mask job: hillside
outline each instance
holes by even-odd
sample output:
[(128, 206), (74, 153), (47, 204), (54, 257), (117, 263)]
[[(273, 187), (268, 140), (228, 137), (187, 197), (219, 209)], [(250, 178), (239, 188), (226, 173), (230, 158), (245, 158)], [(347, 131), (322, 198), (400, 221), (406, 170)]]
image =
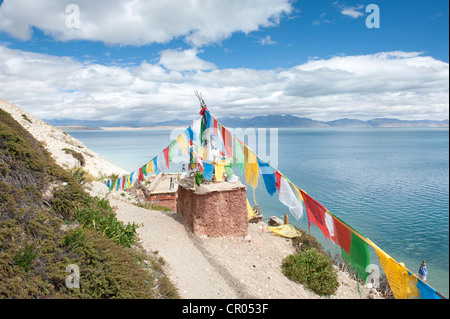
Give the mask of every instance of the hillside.
[(121, 175), (127, 173), (126, 171), (100, 157), (99, 155), (86, 147), (83, 143), (64, 132), (52, 126), (29, 113), (12, 104), (0, 99), (0, 109), (2, 109), (12, 116), (19, 124), (37, 140), (42, 143), (56, 163), (64, 168), (78, 167), (82, 166), (84, 170), (94, 177), (109, 176), (113, 174)]
[[(14, 299), (71, 298), (103, 299), (108, 298), (168, 298), (177, 297), (176, 291), (161, 270), (161, 266), (156, 259), (135, 246), (137, 224), (125, 224), (117, 220), (114, 212), (107, 200), (89, 196), (82, 187), (83, 181), (59, 166), (39, 141), (38, 141), (6, 112), (0, 108), (0, 298)], [(79, 287), (74, 288), (67, 285), (66, 279), (69, 274), (66, 267), (78, 266), (79, 271)], [(147, 262), (150, 266), (142, 267), (143, 261)], [(160, 279), (156, 280), (154, 274), (159, 274)]]

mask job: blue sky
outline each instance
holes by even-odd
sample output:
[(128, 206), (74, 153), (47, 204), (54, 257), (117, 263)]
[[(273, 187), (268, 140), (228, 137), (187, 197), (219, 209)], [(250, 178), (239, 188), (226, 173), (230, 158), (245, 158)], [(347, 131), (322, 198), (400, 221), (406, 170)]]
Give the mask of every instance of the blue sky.
[[(367, 119), (378, 117), (393, 117), (405, 119), (448, 119), (449, 3), (443, 0), (423, 1), (302, 1), (274, 0), (246, 1), (190, 1), (168, 0), (162, 2), (134, 0), (130, 1), (96, 1), (94, 5), (88, 1), (57, 1), (43, 0), (31, 2), (17, 0), (0, 2), (0, 96), (42, 118), (108, 119), (113, 120), (138, 118), (148, 120), (182, 118), (196, 112), (198, 105), (192, 90), (200, 90), (217, 116), (255, 116), (278, 112), (324, 120), (331, 120), (344, 117)], [(380, 28), (366, 28), (366, 6), (373, 3), (380, 9)], [(64, 10), (71, 2), (79, 8), (79, 28), (68, 28), (67, 19), (73, 12)]]

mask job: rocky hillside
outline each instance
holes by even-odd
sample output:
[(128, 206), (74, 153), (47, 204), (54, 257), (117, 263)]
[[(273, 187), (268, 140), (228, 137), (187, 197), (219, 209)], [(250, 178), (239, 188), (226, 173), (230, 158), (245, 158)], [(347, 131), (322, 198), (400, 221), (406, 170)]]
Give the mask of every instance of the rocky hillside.
[(65, 168), (81, 167), (95, 178), (106, 177), (113, 174), (120, 175), (126, 174), (126, 171), (107, 161), (94, 152), (88, 149), (83, 143), (64, 132), (44, 122), (36, 117), (16, 106), (0, 99), (0, 108), (8, 113), (27, 131), (35, 138), (41, 142), (54, 159), (56, 163)]

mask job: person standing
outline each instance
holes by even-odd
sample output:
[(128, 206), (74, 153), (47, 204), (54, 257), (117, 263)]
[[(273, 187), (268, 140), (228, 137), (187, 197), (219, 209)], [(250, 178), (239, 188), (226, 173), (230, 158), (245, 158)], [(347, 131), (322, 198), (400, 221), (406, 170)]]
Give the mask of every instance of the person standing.
[(426, 264), (425, 260), (423, 260), (419, 268), (418, 275), (419, 278), (425, 282), (427, 282), (428, 270), (427, 272)]

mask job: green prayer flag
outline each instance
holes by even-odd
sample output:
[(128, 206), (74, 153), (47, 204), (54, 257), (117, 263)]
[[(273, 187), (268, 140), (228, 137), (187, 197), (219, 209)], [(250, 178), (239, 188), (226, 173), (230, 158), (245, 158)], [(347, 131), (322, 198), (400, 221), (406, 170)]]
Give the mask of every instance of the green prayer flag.
[(244, 171), (245, 160), (244, 151), (244, 145), (238, 141), (234, 136), (233, 138), (233, 160), (232, 165), (237, 168), (238, 168), (239, 172), (239, 176), (240, 174), (241, 176)]
[(228, 179), (229, 178), (233, 175), (233, 171), (231, 165), (226, 165), (225, 168), (227, 175)]
[(200, 146), (204, 146), (204, 137), (203, 137), (206, 126), (205, 122), (205, 118), (203, 117), (201, 121), (200, 136)]
[(176, 148), (175, 145), (177, 145), (176, 140), (174, 142), (173, 140), (169, 147), (169, 162), (172, 162), (174, 157), (175, 157)]
[(369, 273), (365, 270), (370, 263), (370, 253), (368, 244), (352, 231), (351, 234), (351, 242), (350, 249), (348, 254), (341, 248), (341, 254), (344, 261), (348, 261), (355, 269), (357, 273), (359, 278), (365, 281)]
[(146, 164), (142, 167), (142, 171), (141, 169), (143, 175), (146, 177), (147, 177), (147, 164)]

